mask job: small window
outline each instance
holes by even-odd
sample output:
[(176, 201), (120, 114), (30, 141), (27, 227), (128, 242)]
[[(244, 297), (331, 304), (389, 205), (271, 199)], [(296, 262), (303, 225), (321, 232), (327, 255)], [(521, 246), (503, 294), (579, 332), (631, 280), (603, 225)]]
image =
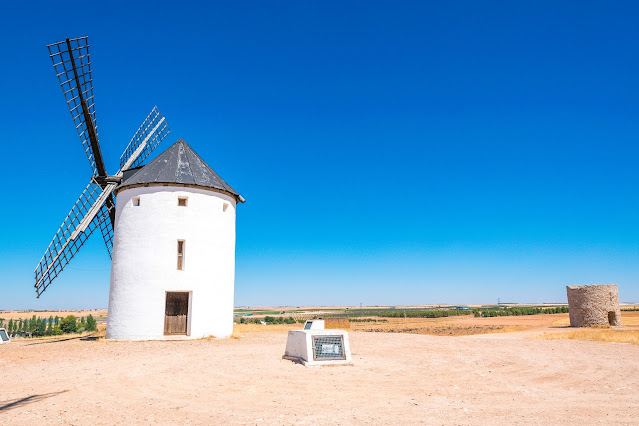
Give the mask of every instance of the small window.
[(140, 197), (133, 197), (132, 200), (133, 206), (139, 206), (140, 204)]
[(223, 212), (227, 212), (226, 211), (229, 206), (229, 204), (227, 203), (223, 203)]
[(186, 207), (187, 205), (188, 197), (178, 197), (178, 206)]
[(178, 240), (177, 245), (177, 270), (184, 270), (184, 240)]

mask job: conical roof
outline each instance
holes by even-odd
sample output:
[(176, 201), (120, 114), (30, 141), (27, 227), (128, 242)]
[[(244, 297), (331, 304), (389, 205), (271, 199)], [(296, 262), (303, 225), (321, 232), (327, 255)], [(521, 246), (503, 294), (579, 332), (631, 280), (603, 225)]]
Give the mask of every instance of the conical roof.
[(125, 172), (124, 181), (116, 188), (116, 193), (124, 188), (132, 186), (144, 186), (156, 184), (163, 185), (182, 185), (209, 188), (228, 193), (239, 201), (244, 202), (243, 198), (214, 171), (181, 137), (172, 145), (153, 160), (128, 177)]

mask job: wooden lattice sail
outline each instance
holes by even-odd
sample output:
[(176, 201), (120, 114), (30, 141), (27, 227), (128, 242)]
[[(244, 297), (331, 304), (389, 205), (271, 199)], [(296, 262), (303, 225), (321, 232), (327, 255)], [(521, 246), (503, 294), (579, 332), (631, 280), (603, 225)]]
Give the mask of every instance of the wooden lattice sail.
[(113, 245), (113, 228), (115, 220), (115, 199), (113, 191), (121, 181), (125, 171), (140, 165), (163, 139), (169, 134), (170, 130), (165, 119), (155, 106), (132, 138), (120, 159), (119, 169), (113, 176), (107, 173), (99, 144), (97, 127), (91, 64), (87, 37), (79, 37), (47, 45), (52, 62), (75, 126), (91, 168), (92, 174), (88, 184), (65, 219), (46, 250), (35, 270), (35, 286), (38, 298), (71, 260), (96, 228), (100, 229), (110, 257)]

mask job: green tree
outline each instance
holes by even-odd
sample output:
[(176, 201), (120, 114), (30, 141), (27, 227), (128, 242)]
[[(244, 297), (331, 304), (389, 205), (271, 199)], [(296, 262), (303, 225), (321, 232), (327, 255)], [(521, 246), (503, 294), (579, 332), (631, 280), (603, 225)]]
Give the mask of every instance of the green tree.
[(54, 325), (55, 326), (59, 326), (60, 322), (60, 318), (57, 316), (55, 316)]
[(37, 332), (36, 332), (38, 336), (44, 336), (46, 333), (46, 327), (47, 325), (45, 320), (40, 319), (38, 326)]
[(10, 319), (9, 322), (8, 326), (9, 334), (13, 334), (14, 332), (14, 323), (13, 319)]
[(97, 322), (91, 314), (90, 313), (87, 317), (86, 322), (86, 331), (97, 331)]
[(32, 335), (37, 329), (37, 324), (38, 326), (36, 315), (34, 314), (29, 324), (29, 331)]
[(45, 334), (48, 335), (52, 335), (53, 329), (53, 316), (50, 316), (48, 320), (47, 328)]
[(69, 315), (61, 320), (60, 323), (60, 329), (65, 333), (72, 333), (76, 332), (77, 328), (76, 317), (72, 315)]
[(24, 331), (24, 323), (22, 319), (20, 318), (19, 320), (18, 333), (23, 333)]
[(77, 324), (77, 328), (76, 332), (81, 333), (85, 331), (86, 330), (85, 319), (84, 317), (81, 317)]

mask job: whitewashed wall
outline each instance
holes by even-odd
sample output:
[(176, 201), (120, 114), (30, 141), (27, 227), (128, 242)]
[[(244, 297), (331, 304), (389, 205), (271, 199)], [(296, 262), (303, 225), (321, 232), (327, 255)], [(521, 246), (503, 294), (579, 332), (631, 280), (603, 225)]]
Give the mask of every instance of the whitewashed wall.
[[(187, 338), (199, 338), (208, 336), (227, 337), (232, 334), (234, 296), (236, 204), (234, 198), (217, 192), (200, 189), (169, 186), (151, 186), (125, 189), (117, 194), (108, 317), (106, 339), (126, 339), (137, 340), (175, 338), (164, 335), (165, 295), (167, 291), (191, 291)], [(184, 240), (184, 271), (177, 270), (177, 240)], [(178, 196), (188, 196), (188, 207), (178, 207)], [(134, 206), (132, 200), (139, 196), (140, 206)], [(229, 207), (223, 209), (225, 202)]]

